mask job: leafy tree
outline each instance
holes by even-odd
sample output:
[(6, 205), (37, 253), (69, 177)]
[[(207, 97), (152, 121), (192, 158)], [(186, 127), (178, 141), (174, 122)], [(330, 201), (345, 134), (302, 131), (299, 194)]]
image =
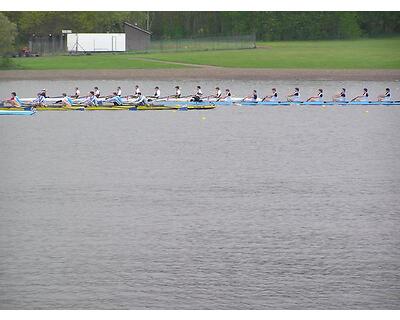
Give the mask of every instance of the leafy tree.
[(0, 55), (3, 56), (12, 51), (13, 51), (14, 47), (15, 35), (16, 37), (17, 31), (16, 24), (12, 23), (4, 14), (0, 13), (0, 40), (1, 38), (0, 45)]

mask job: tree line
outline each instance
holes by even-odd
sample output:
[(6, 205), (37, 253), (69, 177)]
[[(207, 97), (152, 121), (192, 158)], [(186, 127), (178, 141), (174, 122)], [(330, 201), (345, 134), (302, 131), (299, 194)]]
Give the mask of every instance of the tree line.
[(5, 18), (0, 18), (0, 33), (8, 29), (5, 27), (7, 20), (12, 30), (11, 34), (15, 33), (17, 45), (25, 45), (32, 36), (38, 36), (42, 37), (60, 34), (62, 29), (70, 29), (74, 32), (123, 32), (123, 22), (137, 23), (139, 27), (151, 29), (153, 39), (169, 39), (224, 35), (255, 34), (258, 41), (285, 40), (348, 39), (362, 37), (375, 37), (400, 34), (400, 12), (43, 12), (38, 11), (34, 12), (6, 12), (0, 13)]

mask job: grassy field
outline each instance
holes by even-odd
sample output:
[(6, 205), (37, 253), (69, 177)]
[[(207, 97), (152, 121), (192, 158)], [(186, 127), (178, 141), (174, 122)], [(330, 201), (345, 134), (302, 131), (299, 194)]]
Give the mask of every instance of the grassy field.
[(182, 66), (174, 64), (169, 64), (165, 62), (151, 61), (143, 60), (142, 58), (138, 59), (137, 55), (133, 54), (95, 54), (87, 56), (52, 56), (29, 58), (16, 58), (12, 59), (17, 69), (38, 70), (66, 70), (70, 69), (74, 70), (91, 69), (137, 69), (141, 68), (148, 69), (171, 68), (182, 68)]
[(192, 52), (161, 53), (143, 54), (100, 54), (89, 56), (66, 56), (13, 59), (18, 69), (42, 70), (61, 69), (120, 69), (149, 68), (153, 69), (162, 68), (181, 68), (186, 66), (175, 63), (182, 63), (237, 68), (279, 68), (320, 69), (400, 69), (400, 38), (391, 38), (387, 39), (376, 39), (329, 41), (301, 41), (257, 43), (258, 49), (228, 50)]

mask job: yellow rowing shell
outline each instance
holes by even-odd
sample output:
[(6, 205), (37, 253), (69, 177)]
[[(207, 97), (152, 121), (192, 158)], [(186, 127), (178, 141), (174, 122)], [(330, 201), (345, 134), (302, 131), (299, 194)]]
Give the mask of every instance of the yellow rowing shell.
[[(160, 105), (154, 106), (129, 106), (100, 106), (96, 107), (92, 106), (88, 107), (79, 106), (65, 107), (35, 107), (34, 109), (37, 111), (86, 111), (84, 110), (93, 111), (111, 111), (132, 110), (144, 111), (147, 110), (201, 110), (214, 109), (216, 105), (192, 106), (191, 105), (185, 106), (164, 106)], [(8, 108), (6, 107), (1, 107), (0, 110), (24, 110), (24, 108), (12, 107)]]

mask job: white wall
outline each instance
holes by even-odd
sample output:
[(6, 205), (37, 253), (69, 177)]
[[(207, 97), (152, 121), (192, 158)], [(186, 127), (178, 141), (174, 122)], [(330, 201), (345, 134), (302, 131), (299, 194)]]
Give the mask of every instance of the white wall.
[(126, 51), (125, 37), (125, 33), (72, 33), (67, 35), (67, 45), (68, 51), (76, 51), (76, 43), (78, 43), (77, 50), (79, 52), (88, 51), (86, 52), (105, 51)]

